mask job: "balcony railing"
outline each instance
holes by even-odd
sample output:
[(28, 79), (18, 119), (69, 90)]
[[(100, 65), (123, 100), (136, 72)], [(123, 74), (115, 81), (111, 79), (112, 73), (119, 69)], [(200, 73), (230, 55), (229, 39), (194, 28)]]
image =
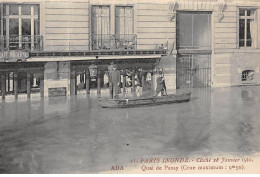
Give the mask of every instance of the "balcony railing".
[(42, 51), (43, 49), (43, 37), (40, 35), (21, 35), (23, 36), (15, 35), (11, 35), (9, 36), (1, 36), (0, 39), (1, 43), (0, 44), (0, 50), (19, 50), (36, 51)]
[(91, 47), (92, 45), (92, 50), (98, 50), (123, 49), (136, 49), (137, 43), (137, 36), (135, 35), (92, 35), (92, 42)]

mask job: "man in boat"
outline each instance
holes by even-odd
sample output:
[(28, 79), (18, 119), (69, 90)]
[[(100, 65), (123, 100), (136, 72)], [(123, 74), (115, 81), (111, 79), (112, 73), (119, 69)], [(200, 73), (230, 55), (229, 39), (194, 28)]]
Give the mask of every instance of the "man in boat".
[(161, 91), (161, 96), (165, 95), (166, 91), (166, 89), (165, 80), (163, 76), (162, 71), (159, 71), (159, 78), (158, 76), (156, 81), (157, 85), (156, 92), (155, 96), (159, 96), (158, 95)]
[(112, 90), (112, 98), (114, 99), (118, 98), (119, 90), (121, 75), (120, 77), (120, 72), (121, 71), (117, 70), (117, 66), (114, 64), (113, 63), (113, 67), (109, 72), (109, 79), (110, 83), (109, 81), (110, 90)]
[(111, 63), (108, 67), (108, 71), (109, 73), (112, 69), (113, 71), (114, 63), (115, 62), (111, 62)]

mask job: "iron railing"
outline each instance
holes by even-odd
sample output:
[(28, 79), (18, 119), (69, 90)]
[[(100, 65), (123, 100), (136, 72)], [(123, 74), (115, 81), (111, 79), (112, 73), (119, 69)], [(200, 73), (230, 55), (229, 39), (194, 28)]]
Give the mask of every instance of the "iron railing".
[(0, 50), (19, 50), (36, 51), (42, 51), (43, 49), (43, 37), (40, 35), (20, 35), (22, 36), (16, 35), (11, 35), (9, 36), (1, 36), (0, 39), (1, 43), (0, 44)]
[(91, 47), (92, 45), (92, 50), (102, 50), (119, 49), (136, 49), (137, 43), (137, 36), (135, 35), (92, 35), (92, 40)]

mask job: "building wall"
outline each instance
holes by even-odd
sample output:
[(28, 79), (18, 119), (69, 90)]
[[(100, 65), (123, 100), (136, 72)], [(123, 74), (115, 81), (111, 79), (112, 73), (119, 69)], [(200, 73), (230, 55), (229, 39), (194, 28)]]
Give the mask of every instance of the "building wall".
[(229, 86), (231, 85), (230, 75), (231, 76), (230, 70), (231, 68), (231, 63), (230, 61), (231, 53), (226, 51), (231, 51), (237, 48), (237, 9), (236, 5), (229, 4), (226, 7), (223, 12), (224, 17), (222, 21), (218, 21), (218, 15), (219, 14), (215, 13), (214, 18), (214, 27), (212, 33), (213, 31), (214, 48), (212, 64), (212, 86), (214, 87)]
[[(114, 34), (114, 9), (117, 4), (125, 5), (129, 4), (134, 5), (134, 19), (135, 33), (137, 36), (137, 49), (153, 49), (158, 48), (163, 45), (167, 45), (171, 49), (176, 43), (176, 18), (172, 21), (169, 20), (169, 3), (173, 1), (162, 1), (158, 2), (144, 1), (108, 1), (91, 0), (82, 1), (84, 0), (71, 1), (67, 0), (63, 1), (46, 1), (41, 3), (41, 10), (43, 10), (41, 18), (42, 29), (42, 34), (44, 37), (44, 50), (48, 51), (55, 50), (88, 50), (90, 40), (90, 15), (89, 10), (91, 4), (110, 5), (111, 11), (111, 34)], [(250, 2), (244, 1), (236, 1), (226, 0), (226, 6), (223, 11), (224, 18), (219, 22), (218, 0), (196, 1), (187, 0), (185, 1), (177, 1), (178, 5), (177, 11), (212, 11), (212, 63), (211, 67), (212, 71), (211, 76), (212, 81), (211, 86), (213, 87), (234, 86), (243, 84), (241, 80), (241, 70), (253, 68), (258, 76), (259, 72), (259, 56), (260, 52), (259, 48), (260, 38), (256, 49), (238, 49), (238, 6), (249, 6), (258, 7), (260, 4), (254, 1)], [(173, 68), (171, 78), (176, 78), (175, 71)], [(175, 60), (177, 51), (169, 57)], [(254, 83), (259, 83), (259, 78), (257, 75), (254, 79), (258, 79)], [(172, 65), (165, 69), (169, 71), (171, 67), (177, 67)], [(260, 22), (258, 22), (258, 29), (260, 29)], [(258, 20), (260, 16), (258, 10)]]
[(168, 45), (166, 44), (172, 45), (175, 40), (176, 27), (175, 23), (170, 21), (169, 18), (169, 7), (168, 3), (155, 3), (149, 2), (151, 3), (138, 3), (137, 6), (137, 39), (138, 49), (153, 49), (157, 48), (161, 45)]
[(41, 24), (43, 24), (42, 29), (42, 34), (44, 37), (44, 50), (46, 51), (57, 50), (61, 51), (62, 50), (89, 50), (89, 29), (90, 25), (89, 20), (89, 0), (84, 0), (71, 1), (67, 0), (61, 1), (46, 1), (42, 3), (41, 10), (43, 11), (41, 17)]
[(71, 81), (70, 77), (71, 77), (70, 63), (68, 62), (48, 62), (45, 64), (44, 71), (44, 96), (47, 97), (49, 96), (49, 89), (54, 88), (65, 88), (66, 90), (67, 95), (70, 95), (70, 89)]
[[(250, 48), (242, 49), (238, 47), (238, 7), (251, 7), (260, 8), (260, 2), (252, 0), (248, 1), (244, 0), (237, 1), (225, 0), (226, 6), (223, 11), (223, 19), (219, 22), (219, 3), (224, 0), (205, 0), (201, 1), (193, 0), (166, 0), (157, 2), (149, 0), (128, 0), (120, 1), (82, 0), (43, 0), (45, 1), (35, 0), (34, 2), (40, 4), (40, 32), (43, 37), (44, 51), (83, 50), (89, 50), (90, 38), (90, 6), (94, 4), (107, 5), (111, 5), (111, 30), (111, 34), (114, 34), (115, 26), (115, 20), (114, 16), (115, 5), (134, 5), (134, 19), (135, 33), (137, 36), (137, 49), (154, 49), (159, 47), (168, 43), (169, 48), (176, 44), (176, 17), (170, 22), (169, 6), (169, 2), (178, 2), (177, 11), (208, 11), (212, 12), (212, 52), (211, 59), (212, 63), (211, 68), (212, 72), (211, 76), (212, 80), (211, 87), (217, 87), (243, 85), (241, 78), (241, 72), (244, 70), (255, 70), (255, 80), (251, 84), (260, 84), (259, 74), (260, 60), (260, 35), (258, 35), (258, 39), (256, 48)], [(175, 78), (176, 69), (169, 69), (176, 66), (175, 65), (169, 65), (167, 71), (171, 70), (171, 77)], [(260, 33), (260, 12), (259, 8), (257, 12), (258, 26), (258, 34)], [(173, 52), (168, 58), (175, 60), (177, 51), (173, 48)], [(22, 0), (23, 3), (32, 2), (29, 0)], [(9, 0), (10, 3), (17, 2), (17, 0)]]
[[(238, 43), (238, 37), (239, 33), (238, 26), (239, 25), (238, 21), (238, 11), (239, 7), (259, 7), (259, 3), (255, 2), (250, 2), (242, 1), (238, 2), (234, 1), (227, 1), (227, 7), (223, 10), (224, 17), (222, 21), (218, 23), (217, 14), (215, 12), (215, 28), (213, 29), (214, 45), (212, 65), (212, 87), (216, 87), (235, 86), (247, 84), (260, 84), (259, 72), (260, 54), (260, 40), (259, 35), (257, 39), (258, 44), (254, 47), (246, 48), (239, 48)], [(243, 70), (254, 70), (255, 72), (254, 80), (250, 82), (242, 82), (241, 76)], [(257, 13), (258, 33), (259, 34), (260, 14), (260, 10), (258, 8)]]

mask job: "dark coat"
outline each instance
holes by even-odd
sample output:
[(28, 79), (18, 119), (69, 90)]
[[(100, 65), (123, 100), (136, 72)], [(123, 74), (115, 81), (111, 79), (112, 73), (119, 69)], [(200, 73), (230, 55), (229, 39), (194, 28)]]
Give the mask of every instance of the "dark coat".
[(118, 86), (119, 83), (120, 85), (120, 78), (121, 80), (120, 71), (118, 70), (112, 70), (109, 72), (110, 78), (110, 80), (113, 86)]
[(164, 87), (164, 82), (163, 77), (157, 77), (156, 83), (157, 83), (156, 93), (157, 92), (159, 92), (163, 90), (165, 86)]

